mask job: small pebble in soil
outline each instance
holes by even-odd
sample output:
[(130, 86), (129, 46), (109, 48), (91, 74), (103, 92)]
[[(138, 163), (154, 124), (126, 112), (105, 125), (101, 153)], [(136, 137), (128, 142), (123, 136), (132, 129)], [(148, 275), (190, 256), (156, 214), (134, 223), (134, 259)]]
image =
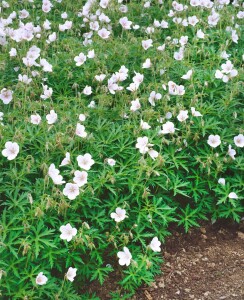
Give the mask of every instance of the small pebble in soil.
[(206, 240), (207, 238), (207, 236), (203, 234), (201, 236), (202, 239)]
[(206, 229), (203, 227), (201, 227), (200, 230), (202, 234), (206, 234)]

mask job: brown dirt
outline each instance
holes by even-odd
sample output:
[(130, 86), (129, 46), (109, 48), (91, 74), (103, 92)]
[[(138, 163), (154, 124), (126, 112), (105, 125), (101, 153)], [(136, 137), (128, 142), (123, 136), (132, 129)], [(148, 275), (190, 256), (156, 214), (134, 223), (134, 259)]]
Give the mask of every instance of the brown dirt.
[(209, 226), (191, 231), (188, 235), (176, 233), (166, 241), (163, 254), (165, 262), (162, 267), (163, 275), (157, 277), (155, 283), (150, 287), (145, 287), (139, 290), (137, 295), (132, 299), (137, 300), (192, 300), (244, 300), (244, 234), (240, 228), (223, 228), (216, 226)]
[[(162, 266), (162, 274), (155, 278), (155, 282), (150, 286), (145, 286), (140, 288), (132, 300), (232, 300), (244, 300), (244, 235), (242, 226), (231, 225), (216, 224), (212, 225), (205, 225), (200, 228), (192, 230), (187, 234), (181, 233), (177, 230), (173, 231), (172, 236), (168, 238), (163, 246), (163, 253), (164, 263)], [(95, 284), (92, 289), (102, 300), (111, 299), (110, 292), (116, 290), (115, 278), (110, 277), (101, 288)]]

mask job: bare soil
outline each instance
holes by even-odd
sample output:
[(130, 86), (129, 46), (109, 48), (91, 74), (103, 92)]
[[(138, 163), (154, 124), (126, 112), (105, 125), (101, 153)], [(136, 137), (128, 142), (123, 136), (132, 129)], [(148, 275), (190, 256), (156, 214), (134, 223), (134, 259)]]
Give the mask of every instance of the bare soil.
[[(204, 225), (200, 228), (194, 229), (187, 233), (181, 233), (177, 230), (173, 231), (172, 236), (168, 238), (163, 246), (162, 254), (164, 259), (162, 267), (162, 274), (155, 278), (155, 282), (150, 286), (144, 286), (140, 288), (132, 299), (135, 300), (198, 300), (244, 300), (244, 235), (243, 230), (244, 224), (238, 225), (218, 223), (213, 225)], [(109, 277), (101, 288), (95, 284), (92, 289), (102, 300), (111, 299), (110, 292), (114, 291), (118, 288), (115, 277)]]

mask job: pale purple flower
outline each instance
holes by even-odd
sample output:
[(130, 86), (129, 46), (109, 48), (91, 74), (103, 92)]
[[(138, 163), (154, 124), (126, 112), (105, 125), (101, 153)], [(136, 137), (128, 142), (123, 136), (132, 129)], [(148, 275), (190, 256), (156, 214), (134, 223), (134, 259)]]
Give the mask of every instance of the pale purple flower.
[(124, 265), (129, 266), (131, 262), (132, 256), (128, 248), (124, 246), (123, 251), (119, 251), (117, 254), (117, 255), (119, 259), (119, 264), (123, 266)]
[(61, 233), (60, 238), (64, 240), (67, 240), (67, 242), (71, 241), (73, 237), (77, 234), (77, 230), (76, 228), (72, 228), (72, 227), (69, 222), (68, 224), (64, 225), (63, 224), (60, 228)]

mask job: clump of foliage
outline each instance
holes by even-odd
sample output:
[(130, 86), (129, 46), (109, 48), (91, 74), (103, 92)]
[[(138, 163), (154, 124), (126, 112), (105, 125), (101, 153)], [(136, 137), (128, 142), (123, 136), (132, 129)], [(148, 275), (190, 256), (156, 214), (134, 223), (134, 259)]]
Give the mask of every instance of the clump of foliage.
[(0, 36), (1, 57), (0, 98), (0, 183), (0, 295), (5, 299), (98, 299), (97, 295), (83, 294), (87, 282), (98, 280), (101, 285), (112, 271), (120, 272), (121, 291), (110, 293), (113, 299), (127, 299), (142, 283), (150, 283), (160, 270), (162, 242), (170, 234), (169, 224), (182, 225), (187, 232), (191, 226), (199, 226), (199, 220), (230, 218), (239, 223), (243, 214), (242, 193), (242, 181), (243, 157), (241, 151), (244, 145), (241, 105), (243, 97), (243, 49), (240, 42), (242, 31), (243, 7), (239, 1), (220, 0), (216, 1), (139, 1), (91, 0), (87, 1), (53, 0), (1, 1)]

